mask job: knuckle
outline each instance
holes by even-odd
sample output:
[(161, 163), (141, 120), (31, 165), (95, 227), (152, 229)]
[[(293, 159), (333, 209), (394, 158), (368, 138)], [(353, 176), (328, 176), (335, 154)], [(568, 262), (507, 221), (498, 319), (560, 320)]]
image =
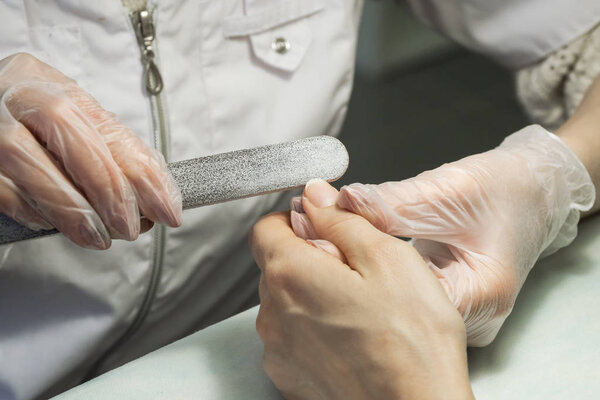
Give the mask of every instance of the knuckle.
[(106, 110), (99, 104), (93, 96), (78, 86), (75, 81), (64, 84), (66, 92), (77, 106), (78, 108), (82, 110), (91, 121), (97, 126), (99, 130), (106, 130), (107, 132), (123, 130), (124, 126), (118, 121), (116, 114)]
[(261, 305), (256, 321), (255, 326), (257, 332), (262, 341), (270, 344), (279, 342), (279, 336), (273, 323), (273, 317), (269, 311), (265, 307)]
[(264, 233), (266, 231), (270, 230), (273, 223), (275, 219), (279, 218), (284, 214), (280, 212), (273, 212), (264, 216), (257, 221), (254, 225), (252, 231), (258, 234)]
[(248, 234), (248, 239), (250, 246), (254, 246), (259, 243), (259, 239), (263, 236), (265, 232), (268, 232), (269, 219), (272, 213), (261, 218), (253, 225)]
[(275, 236), (275, 232), (277, 232), (280, 227), (278, 223), (281, 222), (281, 218), (287, 218), (284, 213), (272, 213), (258, 220), (249, 231), (248, 236), (247, 236), (249, 245), (252, 250), (255, 257), (259, 256), (261, 262), (272, 264), (273, 259), (278, 258), (282, 247), (280, 238)]
[(72, 113), (74, 107), (71, 101), (65, 97), (59, 96), (55, 96), (50, 104), (46, 104), (44, 109), (42, 112), (47, 115), (45, 116), (53, 121), (58, 120), (64, 119), (68, 115)]
[(281, 265), (281, 263), (276, 260), (273, 262), (269, 263), (268, 267), (264, 269), (264, 275), (265, 283), (268, 288), (269, 292), (273, 295), (278, 295), (288, 290), (292, 281), (290, 275), (289, 270)]
[(9, 57), (9, 59), (16, 62), (23, 68), (35, 67), (41, 65), (41, 61), (29, 53), (25, 52), (18, 52)]
[(251, 228), (248, 233), (247, 237), (250, 247), (255, 247), (257, 243), (257, 237), (259, 236), (260, 228), (259, 224), (261, 224), (262, 220), (261, 218), (260, 220), (255, 223)]

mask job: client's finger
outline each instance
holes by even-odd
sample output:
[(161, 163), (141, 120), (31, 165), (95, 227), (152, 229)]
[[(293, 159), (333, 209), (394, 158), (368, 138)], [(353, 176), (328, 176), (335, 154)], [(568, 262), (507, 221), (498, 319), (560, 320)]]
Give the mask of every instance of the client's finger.
[(378, 268), (382, 251), (388, 253), (391, 248), (399, 260), (403, 257), (414, 257), (415, 250), (410, 245), (403, 242), (398, 242), (391, 237), (381, 232), (362, 217), (342, 209), (335, 205), (337, 198), (337, 191), (333, 193), (331, 186), (324, 181), (310, 181), (305, 189), (304, 194), (303, 206), (319, 238), (329, 241), (338, 248), (348, 261), (348, 265), (362, 274), (374, 268)]

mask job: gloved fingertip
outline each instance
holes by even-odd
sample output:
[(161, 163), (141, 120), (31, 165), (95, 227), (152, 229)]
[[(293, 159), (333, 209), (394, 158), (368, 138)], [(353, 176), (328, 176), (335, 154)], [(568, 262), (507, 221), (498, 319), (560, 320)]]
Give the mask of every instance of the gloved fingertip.
[(109, 232), (111, 237), (115, 239), (120, 239), (130, 241), (136, 240), (140, 233), (140, 218), (136, 203), (134, 211), (125, 212), (120, 215), (115, 215), (110, 221)]
[(161, 191), (152, 192), (151, 196), (146, 199), (145, 204), (140, 202), (140, 207), (143, 207), (141, 211), (144, 216), (156, 222), (172, 227), (179, 227), (182, 223), (182, 198), (180, 190), (170, 179)]
[(177, 199), (172, 199), (160, 205), (155, 211), (159, 222), (171, 227), (179, 227), (182, 223), (182, 211), (181, 198)]
[(362, 187), (366, 185), (358, 184), (354, 184), (349, 186), (345, 186), (340, 189), (339, 195), (337, 199), (337, 205), (341, 208), (345, 209), (352, 212), (356, 212), (361, 209), (361, 205), (364, 204), (364, 190)]
[(337, 202), (338, 207), (359, 215), (368, 220), (374, 226), (381, 231), (391, 234), (398, 235), (390, 224), (390, 219), (395, 219), (395, 212), (382, 200), (381, 196), (374, 185), (352, 184), (352, 185), (341, 187)]
[(317, 237), (316, 233), (312, 224), (306, 214), (302, 214), (295, 211), (291, 211), (290, 215), (290, 219), (293, 231), (299, 237), (303, 239), (316, 239)]
[(300, 213), (304, 213), (304, 210), (302, 204), (302, 197), (300, 196), (296, 196), (291, 199), (290, 204), (290, 209), (293, 211)]
[(168, 191), (169, 195), (169, 200), (167, 204), (168, 208), (168, 221), (167, 225), (173, 227), (177, 227), (181, 226), (182, 222), (182, 196), (181, 192), (179, 188), (174, 181), (171, 175), (169, 173), (169, 182), (170, 182)]
[(95, 227), (86, 224), (82, 224), (79, 228), (79, 238), (81, 243), (84, 247), (93, 249), (102, 250), (108, 249), (111, 245), (111, 239), (106, 229), (100, 228), (100, 230)]
[(182, 211), (183, 213), (182, 204), (182, 199), (181, 195), (177, 189), (177, 194), (172, 197), (172, 201), (170, 202), (169, 217), (169, 226), (173, 227), (177, 227), (181, 226), (182, 222)]

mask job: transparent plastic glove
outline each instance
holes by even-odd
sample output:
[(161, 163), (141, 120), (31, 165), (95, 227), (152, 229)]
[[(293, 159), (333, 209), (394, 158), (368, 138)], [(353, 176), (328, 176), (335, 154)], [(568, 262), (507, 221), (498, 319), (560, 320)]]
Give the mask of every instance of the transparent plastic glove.
[(179, 225), (181, 220), (181, 195), (167, 169), (163, 157), (148, 147), (128, 128), (120, 123), (114, 115), (104, 109), (72, 80), (30, 55), (19, 53), (0, 60), (0, 212), (33, 229), (46, 229), (55, 227), (80, 246), (99, 249), (109, 248), (112, 238), (135, 240), (140, 233), (140, 213), (150, 220), (173, 226)]
[[(580, 212), (590, 209), (594, 201), (594, 188), (587, 171), (571, 150), (557, 137), (538, 126), (530, 126), (510, 136), (496, 149), (448, 164), (403, 181), (372, 185), (353, 184), (340, 190), (337, 203), (341, 207), (363, 216), (381, 230), (392, 235), (414, 238), (413, 245), (429, 264), (465, 321), (469, 346), (484, 346), (490, 343), (511, 311), (518, 293), (528, 273), (542, 253), (549, 254), (567, 245), (575, 238)], [(295, 200), (292, 222), (295, 232), (301, 237), (313, 239), (309, 222)], [(331, 243), (326, 248), (317, 240), (311, 240), (313, 244), (331, 253)]]

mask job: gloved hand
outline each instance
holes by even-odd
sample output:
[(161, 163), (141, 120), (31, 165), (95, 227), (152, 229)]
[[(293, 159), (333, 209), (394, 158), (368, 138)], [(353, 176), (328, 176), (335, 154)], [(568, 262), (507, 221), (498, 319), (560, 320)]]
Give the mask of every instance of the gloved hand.
[(80, 246), (99, 249), (109, 248), (112, 238), (135, 240), (140, 233), (140, 212), (150, 220), (176, 227), (181, 221), (181, 195), (167, 169), (163, 157), (148, 147), (128, 128), (119, 122), (115, 115), (105, 110), (72, 80), (30, 55), (19, 53), (0, 60), (0, 212), (33, 229), (47, 229), (55, 227)]
[[(389, 182), (378, 185), (354, 184), (341, 189), (337, 202), (339, 206), (364, 217), (381, 230), (392, 235), (414, 238), (413, 244), (436, 274), (451, 300), (462, 315), (466, 325), (469, 346), (484, 346), (490, 343), (511, 311), (518, 293), (528, 273), (542, 253), (547, 255), (568, 244), (575, 238), (580, 212), (590, 209), (594, 201), (594, 187), (586, 169), (576, 156), (559, 138), (534, 124), (510, 136), (496, 149), (462, 159), (400, 182)], [(318, 239), (308, 219), (295, 200), (292, 204), (292, 224), (296, 233), (305, 239)], [(312, 244), (333, 254), (337, 252), (332, 244), (313, 240)]]

